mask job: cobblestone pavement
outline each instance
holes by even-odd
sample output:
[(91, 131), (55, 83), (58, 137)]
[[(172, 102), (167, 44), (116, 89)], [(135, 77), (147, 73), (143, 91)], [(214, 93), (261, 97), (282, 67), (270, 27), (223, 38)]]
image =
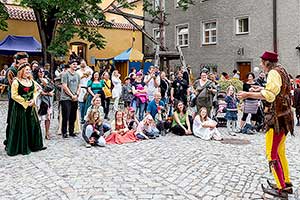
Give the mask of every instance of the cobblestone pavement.
[[(52, 135), (56, 136), (52, 140), (46, 142), (48, 149), (41, 152), (32, 153), (27, 156), (8, 157), (2, 144), (5, 133), (5, 125), (7, 102), (1, 101), (0, 106), (1, 123), (0, 128), (1, 132), (0, 137), (0, 199), (14, 199), (18, 200), (25, 199), (52, 199), (93, 200), (97, 199), (101, 200), (110, 199), (120, 200), (125, 199), (152, 199), (163, 200), (167, 199), (182, 200), (188, 199), (192, 200), (201, 199), (262, 199), (261, 183), (266, 183), (267, 178), (273, 179), (268, 171), (268, 167), (264, 152), (264, 134), (250, 135), (239, 135), (234, 138), (250, 140), (251, 145), (225, 144), (214, 141), (204, 141), (192, 136), (181, 137), (170, 134), (157, 139), (122, 145), (110, 145), (104, 148), (86, 148), (80, 137), (62, 140), (60, 136), (56, 135), (57, 124), (56, 119), (51, 125)], [(298, 199), (300, 182), (300, 162), (299, 158), (300, 146), (300, 135), (294, 137), (288, 137), (287, 144), (287, 151), (291, 172), (291, 176), (296, 192), (288, 199)], [(221, 129), (227, 139), (231, 137), (225, 134), (225, 129)], [(296, 132), (299, 134), (299, 127)]]

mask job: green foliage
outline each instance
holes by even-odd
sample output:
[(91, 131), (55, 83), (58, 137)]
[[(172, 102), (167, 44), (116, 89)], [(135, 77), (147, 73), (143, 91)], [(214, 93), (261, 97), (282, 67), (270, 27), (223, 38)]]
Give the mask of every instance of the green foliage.
[[(90, 26), (91, 22), (98, 25), (109, 27), (110, 23), (106, 21), (105, 16), (99, 5), (103, 0), (31, 0), (21, 0), (21, 4), (31, 8), (41, 16), (42, 26), (38, 28), (45, 32), (47, 46), (45, 47), (49, 53), (56, 57), (64, 55), (68, 52), (68, 43), (73, 37), (78, 36), (80, 39), (85, 40), (91, 43), (90, 48), (104, 49), (106, 43), (104, 37), (98, 32), (97, 28)], [(118, 5), (127, 8), (133, 7), (125, 0), (117, 0)]]
[(6, 20), (7, 20), (9, 16), (7, 12), (4, 4), (0, 1), (0, 30), (5, 31), (7, 31), (8, 26)]
[(229, 86), (232, 85), (236, 88), (237, 92), (240, 91), (244, 90), (243, 89), (243, 82), (238, 79), (234, 78), (227, 80), (220, 80), (218, 81), (220, 88), (221, 91), (226, 91)]

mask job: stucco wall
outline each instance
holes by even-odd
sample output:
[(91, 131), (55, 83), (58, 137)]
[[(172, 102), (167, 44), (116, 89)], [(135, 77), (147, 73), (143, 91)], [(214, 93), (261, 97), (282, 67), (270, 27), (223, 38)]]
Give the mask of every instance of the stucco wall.
[[(107, 29), (99, 28), (99, 32), (104, 36), (107, 43), (105, 49), (99, 50), (95, 48), (89, 50), (87, 47), (87, 51), (86, 58), (89, 65), (91, 64), (91, 57), (100, 58), (108, 58), (113, 57), (117, 55), (123, 51), (131, 47), (132, 43), (133, 31), (131, 30), (117, 29)], [(34, 36), (39, 42), (40, 40), (37, 27), (35, 22), (24, 21), (16, 20), (8, 20), (8, 31), (6, 32), (0, 31), (0, 40), (3, 40), (7, 35)], [(142, 34), (136, 30), (135, 35), (136, 41), (135, 39), (134, 47), (142, 52)], [(82, 41), (76, 38), (75, 38), (69, 43), (76, 42), (81, 42), (86, 43), (89, 47), (89, 45), (86, 41)], [(5, 57), (5, 59), (0, 60), (0, 66), (5, 63), (8, 62)]]

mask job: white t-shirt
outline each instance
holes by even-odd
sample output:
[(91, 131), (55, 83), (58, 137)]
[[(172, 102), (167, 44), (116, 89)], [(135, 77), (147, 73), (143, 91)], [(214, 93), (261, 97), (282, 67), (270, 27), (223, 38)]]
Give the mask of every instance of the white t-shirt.
[(160, 76), (157, 76), (156, 78), (158, 85), (158, 87), (155, 87), (154, 78), (151, 78), (151, 75), (147, 75), (146, 77), (145, 75), (144, 82), (145, 82), (150, 79), (152, 79), (148, 82), (147, 87), (147, 92), (149, 100), (150, 101), (152, 101), (154, 98), (154, 94), (159, 91), (158, 90), (158, 89), (160, 85)]
[[(88, 81), (91, 79), (93, 72), (93, 70), (88, 66), (84, 67), (86, 68), (80, 68), (80, 69), (76, 71), (79, 74), (80, 78), (80, 88), (81, 86), (80, 93), (78, 99), (79, 102), (84, 102), (84, 97), (87, 91), (86, 89)], [(90, 73), (88, 77), (85, 77), (83, 78), (84, 73), (88, 73), (88, 72)]]

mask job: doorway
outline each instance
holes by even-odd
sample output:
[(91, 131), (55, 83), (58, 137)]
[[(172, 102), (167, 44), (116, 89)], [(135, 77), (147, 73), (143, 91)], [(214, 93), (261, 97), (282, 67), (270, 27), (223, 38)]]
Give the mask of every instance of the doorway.
[(71, 43), (70, 46), (70, 48), (73, 56), (74, 55), (78, 60), (78, 58), (81, 59), (85, 59), (86, 61), (86, 53), (87, 45), (85, 43), (77, 42), (73, 42), (75, 43)]
[(251, 62), (237, 62), (237, 68), (240, 73), (240, 80), (244, 82), (245, 81), (247, 81), (247, 75), (250, 71), (251, 73)]

